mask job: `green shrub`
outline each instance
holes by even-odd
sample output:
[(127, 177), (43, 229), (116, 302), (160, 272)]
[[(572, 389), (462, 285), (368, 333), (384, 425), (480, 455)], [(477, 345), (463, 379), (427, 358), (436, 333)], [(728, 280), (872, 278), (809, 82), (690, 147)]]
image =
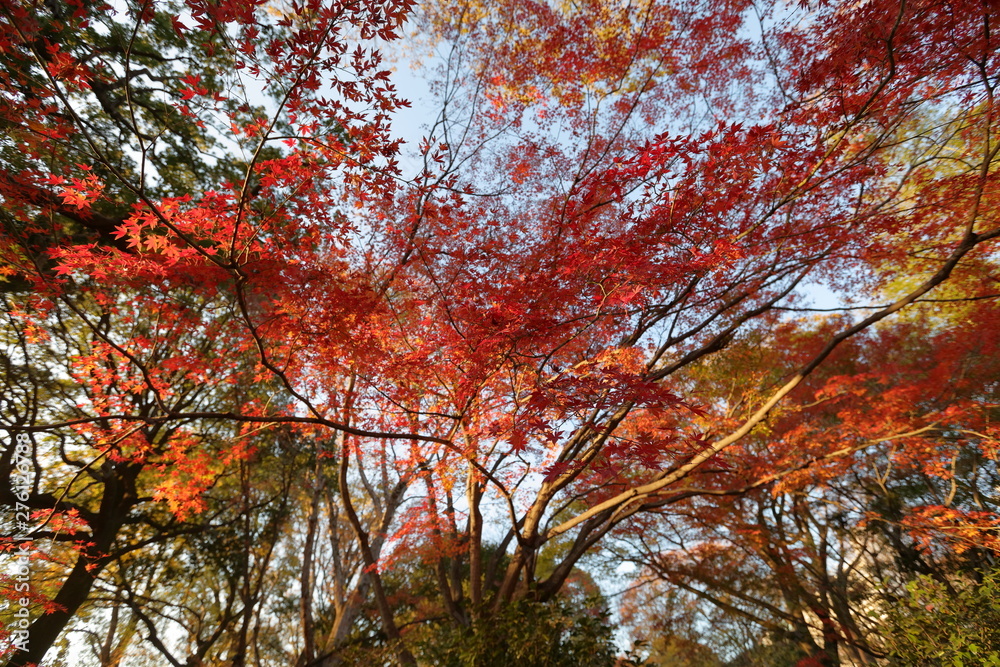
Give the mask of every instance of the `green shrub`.
[(886, 620), (887, 630), (884, 640), (892, 664), (904, 667), (1000, 667), (1000, 569), (986, 575), (979, 581), (968, 579), (948, 585), (925, 576), (916, 579), (907, 586), (907, 595), (889, 610)]
[(519, 601), (467, 628), (448, 625), (440, 625), (419, 644), (417, 652), (421, 663), (438, 667), (579, 667), (612, 667), (615, 663), (616, 649), (608, 614), (598, 606), (578, 608), (566, 601), (543, 603)]

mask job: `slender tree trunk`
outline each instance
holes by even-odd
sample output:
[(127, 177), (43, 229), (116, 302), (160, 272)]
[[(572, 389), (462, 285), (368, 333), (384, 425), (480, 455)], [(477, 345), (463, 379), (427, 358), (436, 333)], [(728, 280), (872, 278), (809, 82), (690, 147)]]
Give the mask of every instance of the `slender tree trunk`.
[(377, 560), (374, 555), (368, 533), (364, 529), (351, 501), (347, 477), (350, 462), (348, 437), (344, 434), (342, 442), (340, 468), (338, 478), (339, 488), (345, 511), (355, 533), (367, 571), (369, 575), (384, 630), (388, 639), (397, 646), (397, 656), (403, 665), (416, 667), (416, 661), (405, 645), (394, 621), (392, 610), (388, 603), (377, 568)]
[(470, 474), (468, 483), (469, 521), (469, 537), (470, 589), (471, 613), (474, 619), (478, 614), (483, 595), (482, 530), (482, 516), (480, 508), (480, 503), (482, 496), (482, 488), (475, 479), (474, 475)]
[(314, 474), (314, 485), (307, 524), (307, 529), (303, 551), (300, 580), (301, 599), (300, 608), (300, 619), (303, 636), (303, 649), (296, 663), (299, 667), (312, 663), (315, 659), (315, 652), (314, 623), (312, 605), (312, 591), (311, 572), (313, 564), (313, 555), (320, 505), (320, 499), (323, 493), (323, 482), (319, 467), (318, 456)]

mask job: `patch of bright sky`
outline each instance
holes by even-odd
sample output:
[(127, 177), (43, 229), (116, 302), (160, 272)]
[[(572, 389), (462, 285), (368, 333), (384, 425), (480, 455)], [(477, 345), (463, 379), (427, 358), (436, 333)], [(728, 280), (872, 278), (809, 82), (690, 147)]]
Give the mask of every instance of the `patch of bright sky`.
[(410, 103), (409, 107), (400, 109), (393, 114), (392, 127), (393, 135), (401, 138), (406, 142), (400, 157), (400, 164), (404, 177), (410, 177), (418, 173), (424, 166), (419, 154), (420, 141), (427, 135), (439, 112), (439, 105), (436, 97), (431, 90), (429, 74), (431, 69), (426, 60), (421, 64), (405, 59), (405, 54), (396, 49), (394, 53), (386, 55), (393, 56), (391, 80), (396, 87), (398, 96)]

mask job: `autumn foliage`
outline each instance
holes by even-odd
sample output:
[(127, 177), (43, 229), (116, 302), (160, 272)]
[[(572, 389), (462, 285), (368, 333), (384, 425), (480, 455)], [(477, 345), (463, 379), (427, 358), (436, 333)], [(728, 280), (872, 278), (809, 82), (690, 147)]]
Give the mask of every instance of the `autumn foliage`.
[[(32, 439), (31, 540), (39, 563), (28, 652), (12, 652), (11, 666), (39, 661), (77, 619), (104, 619), (100, 660), (121, 659), (139, 630), (168, 661), (329, 665), (353, 658), (367, 635), (386, 659), (410, 665), (427, 658), (429, 628), (450, 626), (451, 637), (487, 637), (490, 619), (510, 623), (513, 609), (600, 617), (589, 597), (574, 594), (584, 560), (611, 543), (629, 545), (645, 576), (690, 586), (707, 567), (747, 568), (799, 586), (788, 617), (809, 606), (814, 628), (796, 627), (808, 660), (831, 665), (843, 646), (878, 660), (884, 650), (842, 611), (812, 604), (816, 586), (796, 567), (830, 563), (827, 553), (791, 546), (827, 529), (810, 504), (837, 494), (856, 526), (891, 526), (886, 540), (947, 560), (999, 550), (1000, 518), (987, 481), (997, 471), (997, 345), (997, 18), (990, 4), (945, 0), (783, 3), (705, 2), (370, 2), (354, 0), (47, 2), (19, 0), (0, 7), (0, 274), (4, 281), (4, 430)], [(409, 104), (396, 92), (390, 58), (423, 58), (440, 113), (407, 145), (392, 123)], [(783, 545), (756, 512), (783, 506), (802, 519)], [(698, 547), (666, 550), (671, 512), (683, 518)], [(290, 613), (296, 636), (265, 647), (260, 627)], [(820, 284), (841, 295), (840, 306), (813, 301)], [(563, 653), (599, 655), (569, 633)], [(295, 604), (268, 601), (274, 590), (298, 589)], [(214, 606), (194, 610), (198, 590), (215, 591)], [(0, 456), (3, 479), (16, 475), (10, 448)], [(837, 532), (844, 560), (859, 545)], [(901, 501), (889, 488), (915, 486), (922, 488)]]

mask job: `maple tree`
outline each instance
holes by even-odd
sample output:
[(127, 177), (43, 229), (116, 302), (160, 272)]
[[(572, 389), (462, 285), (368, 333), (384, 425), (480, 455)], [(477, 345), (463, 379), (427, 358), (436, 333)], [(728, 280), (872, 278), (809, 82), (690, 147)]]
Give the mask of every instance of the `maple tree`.
[[(664, 521), (647, 521), (624, 537), (641, 568), (639, 582), (624, 608), (639, 637), (658, 630), (685, 640), (702, 639), (692, 618), (706, 618), (715, 631), (709, 641), (720, 653), (742, 654), (747, 664), (878, 664), (907, 641), (885, 622), (922, 576), (954, 595), (995, 568), (997, 499), (996, 439), (986, 436), (996, 412), (994, 341), (995, 304), (980, 307), (971, 319), (965, 303), (948, 301), (921, 305), (905, 319), (853, 339), (823, 369), (807, 380), (807, 389), (772, 413), (769, 423), (737, 445), (740, 461), (756, 463), (735, 471), (743, 480), (719, 471), (715, 489), (664, 510)], [(741, 353), (706, 361), (698, 376), (699, 385), (710, 395), (725, 395), (712, 421), (739, 420), (756, 395), (777, 380), (770, 344), (755, 336), (737, 342)], [(797, 322), (793, 335), (807, 341), (808, 328)], [(757, 377), (760, 384), (733, 384), (736, 377)], [(746, 474), (752, 470), (780, 472), (753, 479)], [(795, 341), (783, 341), (782, 349), (795, 349)]]
[[(98, 585), (112, 591), (155, 636), (157, 606), (171, 601), (136, 594), (127, 555), (195, 532), (230, 549), (205, 575), (227, 581), (208, 628), (196, 613), (188, 625), (195, 660), (210, 655), (245, 665), (268, 576), (300, 575), (301, 663), (333, 663), (370, 596), (387, 646), (404, 665), (416, 661), (400, 616), (407, 607), (383, 576), (407, 553), (435, 573), (438, 601), (407, 624), (438, 616), (474, 634), (518, 605), (555, 603), (580, 575), (579, 564), (603, 542), (692, 497), (739, 493), (816, 469), (832, 477), (858, 464), (844, 433), (862, 443), (915, 429), (913, 419), (948, 420), (957, 432), (975, 432), (985, 458), (995, 456), (996, 430), (984, 397), (947, 399), (934, 416), (897, 411), (876, 424), (859, 399), (835, 421), (803, 400), (821, 371), (860, 337), (891, 346), (890, 317), (936, 297), (964, 301), (968, 318), (994, 324), (996, 223), (995, 21), (991, 7), (970, 2), (764, 4), (707, 0), (702, 3), (436, 3), (332, 1), (129, 2), (122, 9), (83, 0), (62, 8), (25, 0), (6, 4), (0, 14), (2, 256), (12, 393), (3, 428), (30, 437), (34, 468), (27, 505), (50, 523), (33, 534), (54, 583), (36, 602), (28, 652), (14, 653), (10, 665), (40, 660)], [(402, 107), (380, 50), (400, 37), (406, 19), (426, 42), (448, 46), (438, 72), (440, 113), (418, 149), (419, 172), (407, 175), (389, 123)], [(995, 513), (929, 506), (910, 523), (991, 549)], [(815, 281), (882, 302), (812, 326), (793, 315)], [(871, 355), (825, 389), (849, 404), (856, 384), (900, 405), (912, 395)], [(741, 402), (705, 393), (699, 374), (706, 363), (738, 361), (751, 338), (778, 361), (752, 369), (731, 363)], [(278, 484), (272, 519), (249, 517), (268, 485), (250, 469), (270, 465), (312, 485), (290, 505), (293, 483)], [(744, 445), (795, 404), (818, 421), (802, 420), (772, 456)], [(304, 519), (302, 563), (280, 561), (280, 516)], [(953, 344), (985, 333), (944, 323), (927, 354), (946, 368)], [(236, 537), (206, 518), (217, 500), (242, 527)], [(938, 466), (944, 454), (918, 441), (906, 450), (919, 465)], [(299, 466), (275, 464), (279, 441), (295, 441)], [(317, 558), (338, 560), (331, 580), (316, 581)], [(327, 517), (331, 550), (318, 547), (320, 517)], [(0, 458), (5, 479), (14, 473), (9, 449)], [(321, 589), (331, 603), (321, 611), (311, 596)]]

